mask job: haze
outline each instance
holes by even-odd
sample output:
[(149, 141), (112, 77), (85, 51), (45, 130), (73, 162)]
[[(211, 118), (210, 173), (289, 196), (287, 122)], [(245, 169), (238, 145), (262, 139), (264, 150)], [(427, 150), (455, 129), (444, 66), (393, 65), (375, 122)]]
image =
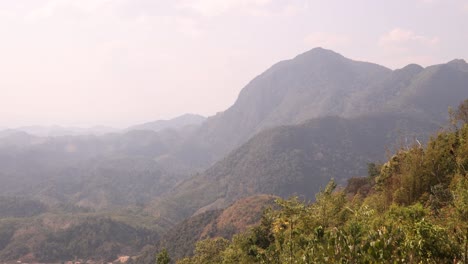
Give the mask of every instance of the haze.
[(269, 0), (167, 0), (0, 0), (0, 127), (14, 127), (28, 125), (61, 125), (86, 126), (103, 125), (121, 127), (157, 119), (166, 119), (188, 112), (206, 115), (212, 115), (229, 107), (245, 84), (277, 61), (291, 58), (297, 54), (318, 46), (332, 49), (350, 58), (375, 62), (391, 68), (400, 68), (409, 63), (417, 63), (424, 66), (446, 62), (455, 58), (468, 58), (468, 1), (458, 0), (339, 1)]

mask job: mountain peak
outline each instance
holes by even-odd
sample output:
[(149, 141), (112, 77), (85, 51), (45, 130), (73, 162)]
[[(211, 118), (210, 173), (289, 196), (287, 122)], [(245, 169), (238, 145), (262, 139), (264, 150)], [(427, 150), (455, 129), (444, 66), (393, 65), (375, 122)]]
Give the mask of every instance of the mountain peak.
[(448, 64), (467, 64), (465, 60), (463, 59), (455, 59), (453, 60), (448, 62)]
[(321, 59), (330, 58), (339, 58), (341, 59), (346, 58), (341, 55), (342, 54), (337, 53), (332, 50), (327, 49), (320, 47), (316, 47), (297, 56), (295, 57), (298, 58), (304, 57), (311, 58), (311, 57), (318, 58), (323, 58)]
[(415, 74), (420, 72), (424, 70), (424, 67), (420, 66), (422, 65), (414, 64), (408, 64), (408, 65), (400, 69), (399, 69), (395, 71), (406, 72), (413, 73)]
[(418, 64), (412, 63), (413, 64), (408, 64), (408, 65), (402, 68), (403, 69), (409, 70), (410, 69), (422, 70), (425, 68), (423, 67), (422, 66)]
[(454, 68), (458, 70), (465, 71), (465, 72), (468, 71), (468, 65), (464, 59), (455, 59), (451, 61), (450, 61), (445, 65), (449, 65), (447, 66)]

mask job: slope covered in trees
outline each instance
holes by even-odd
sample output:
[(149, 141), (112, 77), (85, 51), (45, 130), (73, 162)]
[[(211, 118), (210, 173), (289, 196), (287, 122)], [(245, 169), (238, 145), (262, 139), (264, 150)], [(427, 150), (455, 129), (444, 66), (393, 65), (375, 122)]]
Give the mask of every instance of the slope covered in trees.
[(463, 123), (460, 127), (450, 131), (443, 131), (431, 138), (426, 147), (416, 144), (411, 147), (401, 149), (384, 164), (370, 167), (370, 175), (366, 178), (351, 180), (347, 189), (337, 189), (333, 180), (317, 195), (314, 203), (301, 202), (297, 197), (276, 201), (281, 209), (264, 212), (261, 224), (229, 240), (220, 238), (204, 240), (196, 244), (195, 256), (177, 261), (183, 264), (196, 263), (467, 263), (468, 257), (468, 123)]
[(225, 209), (213, 210), (202, 212), (185, 220), (168, 230), (157, 245), (153, 248), (146, 248), (144, 252), (134, 259), (134, 263), (154, 263), (156, 259), (156, 253), (165, 249), (173, 259), (178, 259), (192, 255), (196, 242), (203, 239), (217, 237), (221, 237), (229, 239), (235, 234), (246, 231), (250, 227), (259, 223), (262, 214), (265, 209), (274, 205), (274, 201), (277, 197), (266, 195), (255, 195), (237, 201)]
[(423, 142), (428, 136), (427, 131), (434, 131), (439, 127), (430, 121), (398, 114), (376, 114), (347, 119), (336, 117), (329, 117), (314, 119), (299, 125), (274, 128), (260, 133), (207, 170), (181, 183), (165, 197), (159, 199), (151, 206), (158, 214), (171, 220), (180, 220), (200, 210), (223, 208), (241, 198), (260, 193), (269, 194), (285, 197), (296, 194), (307, 199), (313, 199), (315, 194), (333, 177), (343, 184), (349, 177), (366, 175), (367, 163), (380, 161), (385, 158), (385, 149), (393, 151), (399, 140), (412, 140), (416, 138)]

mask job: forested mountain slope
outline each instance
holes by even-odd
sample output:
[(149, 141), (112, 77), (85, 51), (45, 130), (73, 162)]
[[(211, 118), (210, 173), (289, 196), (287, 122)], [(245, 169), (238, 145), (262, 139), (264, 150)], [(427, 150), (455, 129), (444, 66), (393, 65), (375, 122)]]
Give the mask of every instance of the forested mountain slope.
[(390, 151), (402, 144), (410, 144), (415, 138), (423, 142), (428, 138), (428, 131), (435, 131), (439, 126), (429, 120), (422, 120), (416, 117), (390, 113), (383, 113), (352, 118), (328, 117), (313, 119), (300, 125), (279, 127), (261, 132), (243, 145), (202, 173), (198, 174), (176, 186), (167, 196), (157, 199), (152, 207), (156, 214), (173, 219), (182, 219), (189, 216), (198, 210), (202, 210), (222, 208), (240, 198), (261, 193), (286, 197), (295, 194), (310, 200), (332, 177), (341, 183), (353, 176), (366, 175), (368, 162), (376, 162), (385, 158), (386, 149)]

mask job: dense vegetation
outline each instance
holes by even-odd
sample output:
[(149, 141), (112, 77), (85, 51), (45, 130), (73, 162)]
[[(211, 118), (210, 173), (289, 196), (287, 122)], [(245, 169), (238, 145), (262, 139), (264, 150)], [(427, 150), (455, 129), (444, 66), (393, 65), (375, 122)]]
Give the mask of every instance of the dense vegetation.
[(269, 210), (264, 213), (261, 224), (244, 233), (237, 235), (230, 241), (222, 238), (204, 240), (197, 243), (194, 256), (180, 260), (180, 264), (197, 263), (468, 263), (468, 125), (463, 118), (466, 113), (464, 107), (468, 106), (468, 101), (456, 112), (457, 124), (462, 123), (460, 127), (453, 130), (440, 132), (430, 140), (426, 147), (417, 144), (400, 150), (384, 164), (369, 166), (369, 177), (351, 180), (347, 189), (337, 190), (335, 182), (331, 181), (316, 197), (316, 201), (312, 203), (301, 202), (295, 197), (285, 200), (277, 200), (280, 210)]
[(191, 215), (200, 208), (218, 209), (224, 208), (239, 199), (260, 193), (276, 195), (284, 198), (295, 194), (308, 199), (314, 199), (314, 195), (333, 177), (342, 185), (346, 184), (346, 179), (355, 176), (366, 176), (366, 163), (385, 160), (385, 147), (391, 148), (396, 145), (399, 137), (403, 135), (409, 138), (416, 138), (425, 143), (431, 134), (427, 131), (433, 131), (439, 127), (430, 121), (407, 115), (387, 113), (381, 113), (353, 118), (327, 117), (314, 119), (299, 125), (279, 127), (263, 131), (204, 172), (196, 175), (175, 187), (165, 198), (156, 202), (153, 206), (164, 217), (177, 222)]

